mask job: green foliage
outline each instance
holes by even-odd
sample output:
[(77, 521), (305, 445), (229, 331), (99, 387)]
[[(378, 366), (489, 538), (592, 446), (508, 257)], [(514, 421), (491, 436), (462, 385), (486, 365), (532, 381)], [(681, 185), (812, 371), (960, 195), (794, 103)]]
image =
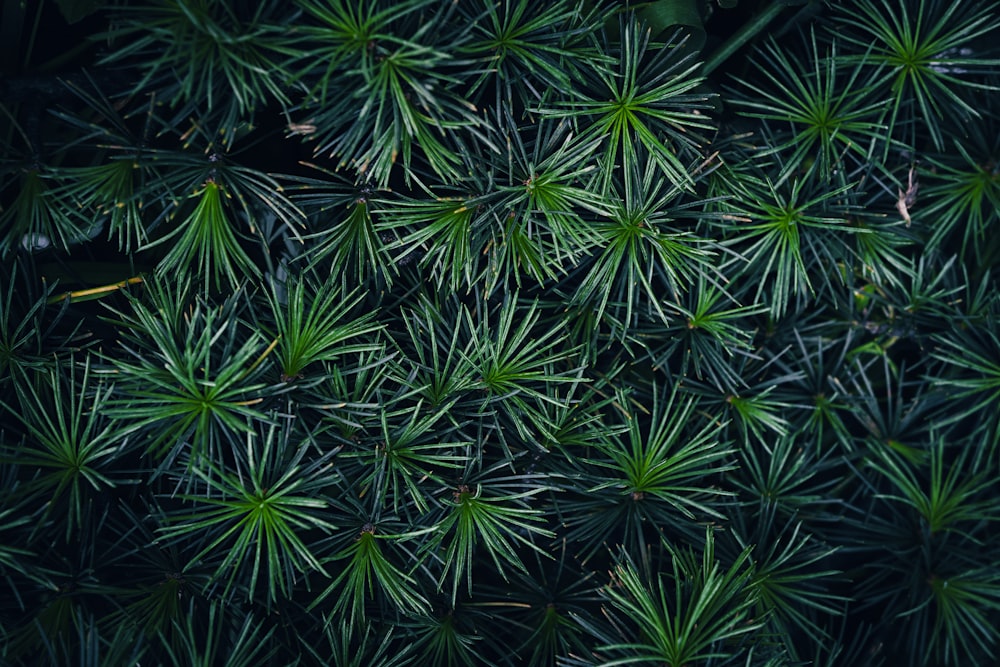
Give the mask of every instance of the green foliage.
[[(758, 166), (739, 165), (750, 173), (735, 175), (738, 201), (730, 206), (729, 219), (743, 224), (726, 226), (733, 235), (725, 242), (742, 261), (741, 274), (759, 276), (754, 301), (770, 302), (770, 314), (774, 319), (784, 315), (787, 310), (812, 298), (816, 291), (815, 275), (831, 292), (838, 287), (833, 284), (840, 266), (851, 262), (850, 235), (866, 232), (848, 224), (848, 206), (843, 200), (854, 184), (841, 184), (837, 187), (822, 187), (812, 178), (797, 179), (778, 184), (765, 175), (760, 179)], [(809, 269), (822, 266), (822, 271), (815, 273)]]
[[(239, 627), (234, 627), (227, 615), (220, 611), (220, 605), (212, 604), (208, 610), (207, 619), (202, 612), (199, 619), (206, 627), (196, 625), (194, 613), (187, 615), (187, 622), (177, 627), (180, 637), (179, 647), (175, 649), (170, 643), (164, 643), (166, 657), (175, 664), (184, 663), (198, 666), (221, 665), (228, 667), (247, 667), (267, 660), (275, 651), (268, 648), (268, 640), (274, 629), (263, 632), (252, 616), (247, 616)], [(230, 636), (235, 637), (235, 650), (229, 650), (227, 642)]]
[[(543, 520), (538, 509), (531, 508), (527, 501), (546, 489), (542, 486), (517, 491), (531, 480), (491, 478), (484, 494), (484, 483), (460, 484), (453, 493), (453, 499), (445, 504), (445, 515), (435, 528), (436, 536), (426, 544), (442, 560), (442, 575), (438, 586), (444, 586), (447, 575), (451, 574), (450, 590), (453, 605), (463, 580), (469, 590), (472, 584), (473, 557), (478, 548), (486, 552), (503, 577), (507, 567), (524, 571), (524, 565), (515, 548), (517, 543), (536, 549), (532, 536), (553, 537), (552, 533), (539, 526)], [(510, 487), (512, 492), (504, 493)]]
[(104, 36), (115, 47), (98, 62), (103, 65), (142, 63), (141, 76), (128, 92), (134, 93), (154, 89), (172, 109), (178, 121), (185, 122), (190, 114), (219, 118), (224, 128), (250, 116), (273, 99), (287, 104), (290, 100), (286, 92), (282, 57), (288, 56), (281, 24), (292, 18), (286, 13), (276, 22), (276, 4), (262, 3), (253, 8), (238, 8), (205, 0), (159, 0), (135, 6), (126, 3), (116, 7), (116, 21)]
[(426, 602), (414, 587), (414, 581), (408, 574), (397, 567), (387, 558), (375, 536), (375, 527), (367, 523), (352, 543), (331, 557), (331, 561), (338, 564), (341, 572), (316, 601), (321, 601), (339, 587), (343, 588), (332, 609), (333, 616), (339, 618), (347, 612), (347, 623), (353, 625), (362, 621), (364, 615), (366, 598), (372, 597), (376, 584), (381, 593), (398, 609), (411, 614), (426, 612)]
[(220, 308), (194, 297), (192, 302), (186, 289), (146, 283), (153, 304), (148, 306), (135, 297), (130, 300), (130, 312), (116, 313), (127, 338), (122, 343), (123, 355), (114, 357), (112, 363), (120, 393), (108, 400), (107, 411), (110, 416), (127, 420), (129, 431), (141, 433), (146, 452), (158, 458), (167, 454), (171, 459), (188, 449), (192, 464), (203, 454), (213, 457), (221, 452), (220, 448), (236, 434), (250, 433), (252, 420), (266, 420), (265, 415), (256, 406), (262, 402), (266, 384), (260, 380), (262, 361), (273, 348), (257, 332), (245, 332), (233, 315), (238, 296), (230, 297)]
[(272, 603), (289, 596), (297, 574), (322, 569), (319, 560), (302, 540), (302, 533), (312, 530), (327, 533), (336, 527), (320, 517), (328, 504), (317, 492), (327, 484), (325, 472), (329, 467), (328, 460), (336, 451), (303, 462), (309, 446), (308, 439), (296, 447), (290, 441), (293, 432), (287, 425), (279, 434), (275, 425), (268, 425), (265, 434), (247, 434), (245, 448), (232, 450), (231, 472), (209, 461), (192, 467), (194, 491), (178, 498), (199, 508), (193, 511), (182, 508), (171, 514), (161, 532), (164, 540), (173, 543), (193, 534), (197, 536), (200, 549), (190, 560), (217, 562), (216, 577), (228, 579), (225, 598), (238, 578), (250, 598), (254, 597), (258, 582), (267, 582), (267, 600)]
[[(756, 596), (749, 589), (749, 550), (742, 551), (729, 568), (723, 570), (715, 559), (714, 537), (708, 528), (702, 557), (689, 550), (670, 550), (672, 570), (668, 581), (661, 573), (650, 581), (639, 574), (634, 563), (626, 562), (617, 566), (613, 574), (613, 583), (604, 590), (614, 609), (625, 615), (624, 622), (636, 624), (640, 641), (598, 646), (598, 655), (603, 655), (596, 663), (584, 662), (578, 664), (624, 665), (657, 662), (675, 667), (701, 661), (730, 657), (732, 653), (720, 647), (758, 628), (759, 624), (750, 617)], [(595, 633), (597, 640), (606, 641), (602, 635)]]
[(296, 80), (304, 81), (310, 94), (298, 112), (317, 128), (315, 153), (335, 156), (344, 164), (350, 164), (378, 186), (386, 185), (398, 157), (410, 177), (411, 169), (415, 146), (437, 176), (447, 180), (457, 175), (459, 160), (452, 146), (438, 138), (479, 124), (474, 107), (452, 91), (462, 83), (452, 72), (472, 63), (457, 57), (455, 35), (445, 29), (456, 7), (420, 0), (392, 4), (380, 9), (374, 2), (357, 7), (339, 0), (331, 3), (301, 2), (302, 8), (311, 20), (302, 32), (309, 43), (299, 52), (303, 55), (293, 60)]
[[(802, 61), (770, 41), (760, 51), (761, 60), (754, 62), (767, 86), (759, 87), (751, 79), (738, 82), (750, 88), (753, 94), (749, 99), (737, 97), (736, 102), (747, 109), (746, 116), (788, 124), (789, 128), (776, 130), (762, 154), (785, 153), (787, 162), (777, 178), (778, 183), (800, 171), (817, 170), (820, 178), (830, 179), (835, 171), (851, 171), (856, 166), (871, 162), (881, 143), (890, 137), (881, 123), (885, 101), (871, 98), (882, 71), (870, 68), (866, 73), (861, 64), (845, 74), (837, 70), (842, 67), (835, 51), (820, 55), (816, 35), (810, 32), (808, 59)], [(812, 69), (803, 70), (804, 63)]]
[(975, 140), (968, 142), (956, 142), (954, 149), (928, 157), (931, 167), (922, 174), (928, 184), (924, 191), (929, 205), (921, 211), (921, 219), (927, 221), (927, 246), (947, 252), (957, 250), (961, 256), (973, 256), (977, 264), (983, 266), (992, 261), (990, 254), (996, 251), (986, 230), (995, 224), (1000, 202), (1000, 185), (995, 160), (1000, 153), (995, 137), (993, 118), (974, 130)]
[(283, 284), (273, 280), (265, 294), (271, 311), (267, 321), (273, 324), (273, 335), (268, 335), (278, 342), (274, 353), (283, 381), (304, 376), (304, 371), (312, 364), (334, 361), (338, 356), (380, 349), (377, 343), (359, 342), (367, 336), (374, 336), (382, 327), (374, 321), (373, 312), (348, 319), (351, 312), (362, 298), (353, 294), (344, 294), (342, 290), (329, 284), (309, 285), (306, 280), (290, 276)]
[(713, 127), (699, 109), (709, 109), (708, 97), (694, 92), (701, 81), (692, 54), (685, 54), (682, 42), (673, 40), (663, 44), (650, 45), (648, 30), (635, 21), (628, 21), (622, 26), (619, 44), (609, 50), (618, 57), (619, 62), (590, 72), (591, 81), (585, 81), (584, 89), (595, 91), (589, 96), (580, 100), (544, 104), (538, 112), (546, 116), (577, 119), (582, 138), (603, 137), (603, 152), (601, 162), (605, 167), (598, 176), (602, 192), (607, 192), (615, 176), (623, 172), (626, 178), (633, 169), (647, 161), (656, 166), (664, 177), (675, 187), (689, 187), (692, 183), (688, 170), (691, 159), (698, 155), (699, 139), (698, 130), (709, 130)]
[(945, 146), (941, 125), (947, 112), (972, 119), (979, 116), (979, 112), (965, 97), (967, 89), (995, 90), (995, 86), (969, 75), (995, 73), (999, 61), (976, 53), (979, 39), (996, 30), (1000, 24), (987, 3), (972, 2), (958, 3), (939, 0), (920, 0), (914, 5), (906, 3), (891, 3), (887, 0), (861, 0), (849, 13), (843, 5), (836, 24), (844, 29), (840, 39), (856, 51), (865, 53), (848, 60), (886, 68), (889, 75), (883, 79), (891, 96), (888, 124), (894, 132), (898, 131), (906, 145), (915, 147), (919, 129), (926, 129), (934, 147), (940, 150)]
[(61, 331), (58, 325), (64, 311), (45, 307), (53, 288), (45, 285), (32, 284), (25, 274), (27, 267), (21, 262), (15, 261), (10, 263), (4, 276), (5, 288), (0, 288), (0, 386), (8, 387), (17, 381), (29, 381), (34, 371), (44, 370), (56, 359), (63, 357), (73, 349), (73, 332)]
[(90, 226), (77, 211), (62, 207), (55, 190), (57, 173), (54, 169), (36, 163), (8, 167), (3, 175), (5, 189), (18, 191), (16, 198), (7, 204), (0, 214), (0, 229), (4, 229), (4, 235), (0, 242), (0, 249), (4, 255), (22, 246), (28, 249), (42, 249), (54, 243), (67, 250), (70, 245), (86, 240), (89, 236)]
[(26, 382), (15, 385), (17, 405), (0, 404), (9, 417), (21, 422), (24, 438), (4, 451), (5, 458), (16, 460), (18, 464), (37, 468), (41, 474), (26, 485), (24, 492), (29, 493), (36, 487), (50, 495), (51, 501), (43, 520), (57, 509), (65, 513), (66, 539), (82, 526), (82, 514), (95, 496), (115, 485), (104, 471), (114, 459), (120, 458), (129, 445), (114, 417), (91, 409), (92, 405), (106, 403), (113, 389), (92, 379), (89, 357), (83, 364), (82, 375), (78, 380), (75, 361), (70, 357), (67, 361), (55, 364), (36, 382)]
[[(593, 443), (594, 452), (582, 461), (588, 474), (582, 478), (585, 486), (577, 488), (578, 496), (565, 506), (570, 539), (580, 543), (581, 555), (588, 556), (601, 545), (622, 543), (633, 553), (645, 550), (651, 527), (676, 525), (689, 532), (695, 528), (678, 517), (685, 517), (692, 522), (721, 516), (718, 498), (727, 493), (712, 483), (716, 475), (730, 468), (728, 457), (733, 451), (718, 440), (721, 425), (714, 415), (697, 420), (697, 398), (678, 396), (676, 392), (664, 398), (654, 390), (649, 405), (649, 418), (644, 419), (634, 412), (625, 416), (626, 424), (623, 434), (607, 436)], [(617, 405), (628, 405), (628, 395), (618, 396)]]
[(934, 354), (951, 372), (940, 379), (942, 385), (949, 388), (955, 404), (954, 411), (945, 422), (970, 421), (972, 430), (984, 438), (984, 446), (979, 450), (980, 454), (988, 452), (992, 460), (996, 453), (997, 444), (1000, 440), (1000, 426), (997, 422), (995, 407), (1000, 396), (1000, 366), (997, 362), (996, 350), (1000, 345), (1000, 338), (996, 332), (995, 319), (991, 318), (982, 323), (951, 332), (949, 337), (938, 333), (937, 341), (939, 345)]
[(1000, 654), (1000, 586), (997, 488), (1000, 399), (996, 217), (998, 204), (997, 19), (990, 3), (953, 0), (571, 2), (281, 0), (114, 2), (5, 3), (0, 41), (0, 275), (0, 663), (7, 665), (657, 665), (769, 667), (902, 664), (935, 667), (994, 664)]

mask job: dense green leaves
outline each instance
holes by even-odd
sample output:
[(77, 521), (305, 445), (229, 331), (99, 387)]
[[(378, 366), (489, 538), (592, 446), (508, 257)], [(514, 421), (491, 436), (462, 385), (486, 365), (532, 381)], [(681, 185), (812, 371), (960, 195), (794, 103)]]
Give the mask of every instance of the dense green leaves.
[[(738, 82), (750, 88), (753, 96), (737, 97), (737, 103), (745, 107), (747, 116), (790, 124), (789, 128), (779, 128), (762, 154), (784, 152), (788, 154), (786, 166), (777, 179), (779, 183), (796, 172), (816, 169), (820, 178), (829, 179), (835, 170), (851, 169), (855, 165), (868, 163), (887, 138), (882, 120), (885, 101), (871, 97), (881, 73), (877, 68), (867, 71), (864, 79), (861, 65), (843, 75), (836, 52), (819, 55), (816, 35), (810, 34), (809, 58), (800, 62), (773, 42), (765, 45), (759, 53), (761, 60), (756, 62), (766, 86), (762, 89), (751, 79)], [(804, 72), (803, 63), (811, 68)]]
[(260, 377), (261, 363), (273, 348), (258, 333), (242, 331), (233, 316), (237, 296), (218, 307), (190, 297), (188, 291), (146, 283), (153, 298), (152, 308), (135, 298), (130, 302), (132, 312), (119, 314), (128, 337), (122, 344), (123, 355), (115, 358), (113, 365), (122, 393), (108, 402), (108, 414), (128, 419), (128, 431), (140, 432), (146, 451), (158, 457), (168, 453), (172, 458), (190, 447), (192, 463), (203, 454), (216, 455), (223, 444), (234, 434), (250, 432), (252, 419), (266, 419), (258, 406), (263, 400), (265, 384)]
[(677, 39), (652, 47), (647, 29), (633, 21), (626, 21), (621, 30), (617, 67), (596, 69), (589, 73), (594, 80), (587, 83), (592, 95), (583, 100), (543, 104), (540, 113), (549, 116), (578, 119), (583, 137), (603, 137), (602, 162), (605, 166), (597, 180), (606, 193), (616, 175), (629, 172), (649, 160), (674, 187), (689, 187), (693, 183), (688, 173), (690, 159), (698, 154), (700, 130), (711, 130), (712, 126), (700, 109), (710, 108), (707, 97), (695, 91), (700, 81), (692, 54), (685, 54), (682, 41)]
[[(417, 0), (376, 9), (374, 2), (358, 7), (340, 1), (329, 3), (303, 2), (304, 10), (317, 22), (305, 28), (308, 58), (299, 58), (297, 78), (311, 87), (310, 97), (320, 106), (308, 103), (299, 111), (312, 127), (318, 127), (316, 154), (330, 154), (355, 168), (378, 186), (385, 186), (398, 158), (409, 175), (417, 146), (433, 171), (440, 178), (453, 178), (459, 162), (452, 145), (443, 142), (439, 136), (479, 124), (472, 105), (451, 92), (461, 81), (449, 72), (471, 63), (456, 60), (455, 42), (445, 46), (446, 28), (453, 7)], [(351, 87), (346, 95), (340, 88)], [(337, 80), (336, 89), (329, 88)]]
[(114, 485), (105, 471), (116, 458), (121, 458), (129, 443), (115, 419), (101, 412), (90, 409), (90, 405), (105, 403), (113, 389), (94, 381), (88, 359), (81, 370), (83, 376), (78, 379), (74, 362), (71, 357), (65, 364), (57, 364), (48, 370), (37, 387), (30, 383), (16, 384), (17, 406), (0, 404), (10, 417), (20, 420), (25, 434), (24, 440), (3, 453), (6, 458), (16, 458), (19, 464), (39, 469), (40, 474), (31, 484), (50, 492), (53, 504), (46, 514), (58, 507), (65, 513), (66, 538), (81, 527), (82, 515), (94, 496)]
[[(145, 91), (151, 86), (160, 90), (164, 99), (175, 107), (178, 119), (184, 123), (186, 114), (193, 113), (221, 116), (223, 126), (229, 126), (253, 113), (273, 99), (287, 104), (289, 98), (285, 89), (281, 55), (286, 41), (273, 18), (278, 14), (272, 3), (262, 3), (246, 13), (233, 7), (204, 0), (159, 0), (144, 5), (132, 6), (125, 4), (118, 7), (117, 24), (105, 35), (116, 47), (101, 60), (102, 64), (142, 62), (142, 76), (129, 92)], [(286, 23), (290, 17), (286, 14), (282, 18)]]
[(937, 0), (920, 0), (915, 5), (871, 0), (861, 0), (853, 12), (841, 7), (837, 23), (847, 29), (841, 34), (842, 41), (865, 55), (854, 56), (853, 61), (886, 68), (889, 72), (884, 81), (892, 95), (888, 120), (890, 127), (902, 126), (900, 134), (907, 145), (915, 146), (919, 126), (926, 130), (936, 149), (945, 147), (941, 125), (946, 112), (972, 118), (980, 114), (966, 99), (967, 88), (995, 90), (994, 86), (970, 75), (996, 72), (1000, 61), (976, 53), (980, 38), (989, 34), (1000, 26), (987, 3), (973, 2), (960, 3)]
[[(505, 578), (506, 567), (524, 571), (524, 565), (514, 546), (518, 543), (537, 550), (531, 536), (553, 537), (552, 533), (538, 525), (543, 521), (540, 510), (531, 508), (527, 501), (546, 489), (541, 485), (521, 491), (515, 488), (526, 486), (530, 479), (524, 481), (499, 478), (490, 480), (492, 484), (460, 484), (453, 493), (453, 499), (444, 501), (445, 515), (435, 529), (436, 535), (428, 544), (442, 562), (442, 578), (438, 585), (443, 587), (447, 580), (453, 604), (462, 585), (468, 590), (472, 587), (473, 556), (478, 551), (485, 552), (495, 565), (498, 572)], [(514, 492), (503, 492), (513, 486)]]
[(601, 645), (598, 650), (604, 657), (595, 663), (609, 666), (658, 663), (679, 667), (698, 661), (724, 658), (732, 655), (721, 647), (759, 627), (751, 616), (755, 596), (745, 590), (749, 583), (749, 550), (742, 551), (729, 568), (723, 569), (715, 559), (714, 537), (708, 528), (703, 552), (699, 558), (691, 551), (670, 549), (671, 571), (669, 579), (661, 573), (650, 580), (640, 574), (634, 563), (626, 562), (616, 567), (612, 584), (604, 591), (614, 608), (624, 615), (624, 622), (635, 625), (637, 641)]
[(488, 2), (115, 0), (68, 29), (45, 2), (34, 17), (11, 9), (23, 55), (0, 43), (0, 146), (0, 600), (0, 664), (459, 665), (648, 665), (770, 667), (901, 664), (932, 667), (994, 664), (1000, 651), (1000, 590), (997, 487), (1000, 399), (997, 268), (997, 21), (988, 3), (951, 0), (824, 2)]
[[(286, 426), (281, 433), (272, 425), (256, 439), (248, 434), (244, 449), (233, 449), (235, 471), (231, 472), (211, 463), (203, 463), (192, 468), (198, 492), (181, 496), (181, 500), (192, 503), (196, 510), (178, 509), (161, 532), (166, 540), (176, 542), (178, 538), (195, 534), (204, 545), (192, 560), (218, 561), (217, 576), (228, 572), (228, 588), (238, 579), (248, 588), (247, 595), (252, 598), (259, 581), (267, 581), (267, 600), (274, 602), (289, 595), (298, 573), (322, 569), (320, 562), (300, 536), (308, 530), (329, 531), (335, 527), (322, 517), (328, 503), (315, 492), (326, 484), (324, 471), (329, 468), (328, 459), (334, 452), (304, 462), (309, 441), (296, 446), (290, 441), (293, 432)], [(248, 574), (240, 571), (249, 566)]]

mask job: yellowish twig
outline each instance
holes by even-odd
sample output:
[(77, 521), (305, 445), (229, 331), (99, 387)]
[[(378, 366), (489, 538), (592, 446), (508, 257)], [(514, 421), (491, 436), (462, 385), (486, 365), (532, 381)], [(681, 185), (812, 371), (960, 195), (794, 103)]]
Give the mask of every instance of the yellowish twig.
[(145, 280), (140, 276), (136, 276), (116, 283), (80, 290), (66, 292), (49, 298), (47, 302), (49, 304), (57, 303), (67, 299), (88, 300), (91, 298), (98, 298), (103, 295), (117, 291), (129, 285), (142, 283)]

